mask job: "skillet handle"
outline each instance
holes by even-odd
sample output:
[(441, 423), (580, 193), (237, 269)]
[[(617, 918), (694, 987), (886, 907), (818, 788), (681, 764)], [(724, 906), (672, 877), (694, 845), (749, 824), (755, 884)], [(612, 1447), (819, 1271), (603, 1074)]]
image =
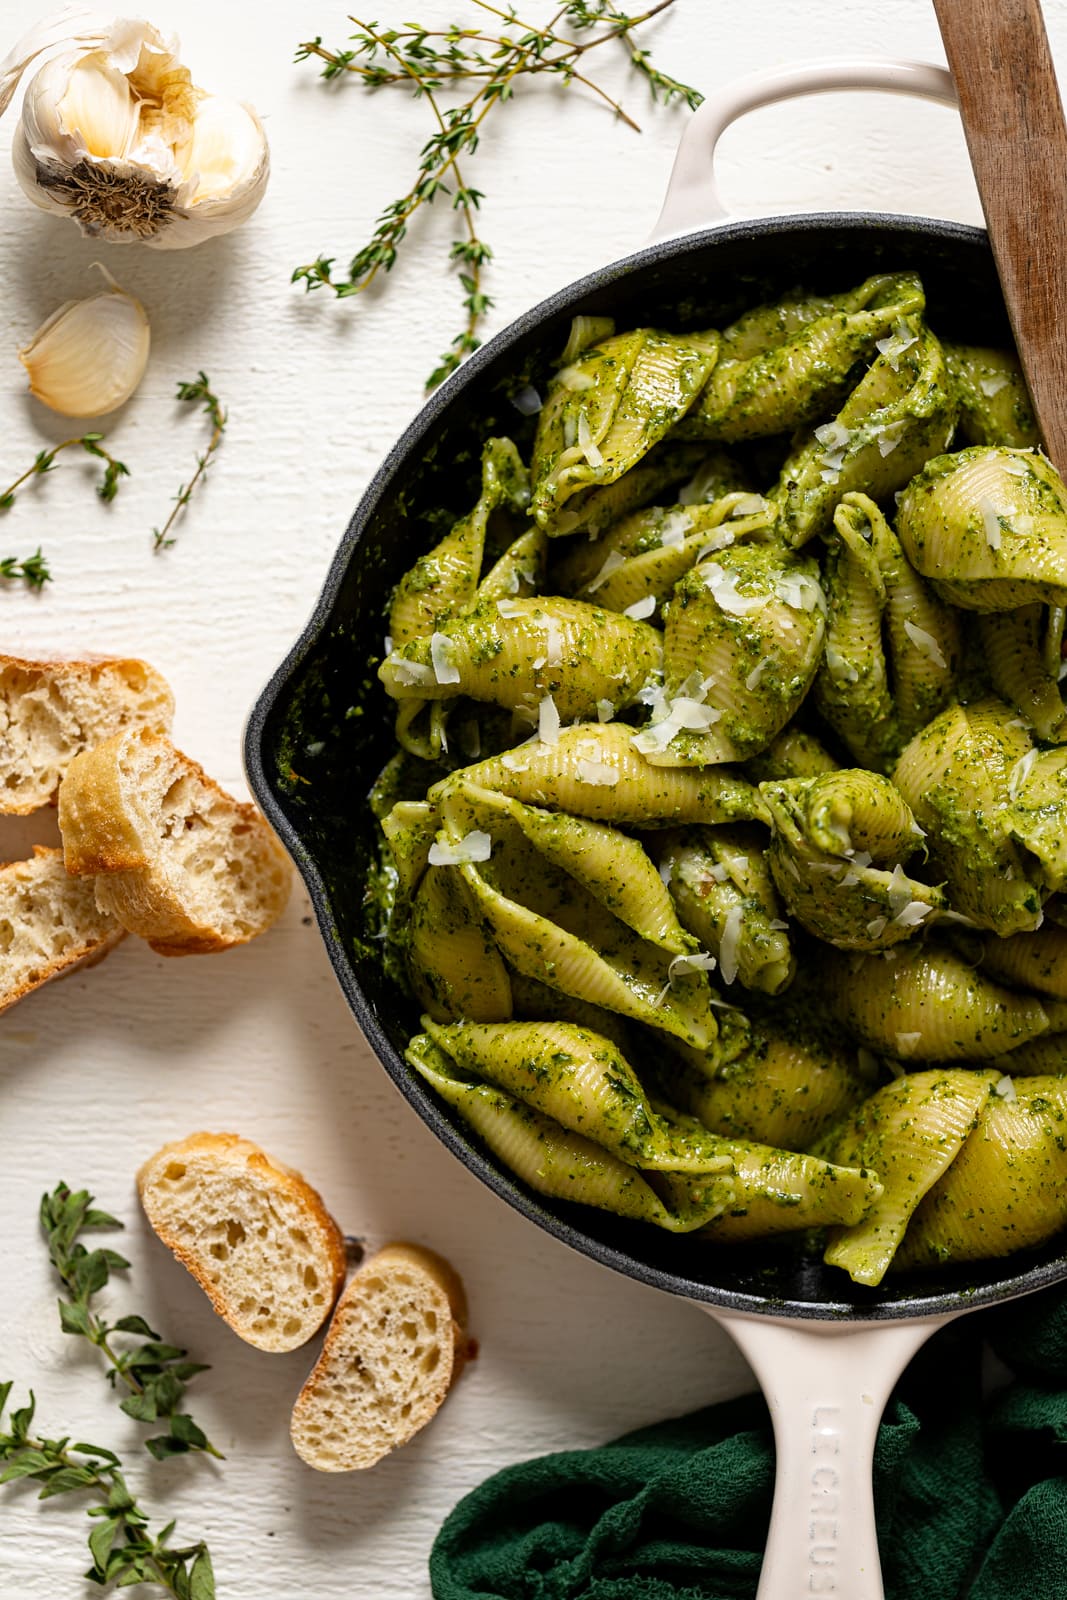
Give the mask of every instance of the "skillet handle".
[(883, 1600), (872, 1490), (873, 1449), (882, 1412), (897, 1378), (927, 1338), (959, 1312), (907, 1322), (841, 1323), (749, 1317), (702, 1306), (730, 1333), (758, 1378), (771, 1414), (776, 1448), (776, 1475), (772, 1517), (756, 1600), (791, 1600), (795, 1596), (835, 1596), (839, 1600)]
[(714, 175), (714, 157), (719, 138), (733, 121), (754, 109), (792, 98), (830, 91), (865, 89), (908, 94), (956, 106), (957, 98), (951, 75), (945, 68), (922, 62), (846, 59), (803, 63), (754, 73), (725, 86), (705, 100), (688, 122), (678, 148), (662, 210), (648, 242), (703, 229), (726, 220), (729, 214), (719, 194)]

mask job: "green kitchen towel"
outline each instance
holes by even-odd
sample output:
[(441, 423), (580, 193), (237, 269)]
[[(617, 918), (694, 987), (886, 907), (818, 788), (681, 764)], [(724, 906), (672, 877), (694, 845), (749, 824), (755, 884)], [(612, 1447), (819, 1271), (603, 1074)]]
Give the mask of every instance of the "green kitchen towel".
[[(761, 1398), (752, 1394), (629, 1434), (601, 1448), (554, 1454), (501, 1471), (462, 1500), (442, 1527), (429, 1560), (434, 1600), (749, 1600), (754, 1597), (769, 1518), (774, 1463), (769, 1420)], [(942, 1329), (916, 1357), (888, 1405), (876, 1448), (875, 1488), (886, 1595), (895, 1600), (1067, 1600), (1067, 1291), (1053, 1290)], [(986, 1343), (1004, 1366), (990, 1378)]]

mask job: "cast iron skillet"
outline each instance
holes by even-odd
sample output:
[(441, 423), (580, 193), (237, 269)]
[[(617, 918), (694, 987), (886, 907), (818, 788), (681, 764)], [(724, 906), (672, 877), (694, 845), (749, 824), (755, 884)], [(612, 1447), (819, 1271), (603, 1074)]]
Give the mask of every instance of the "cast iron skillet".
[[(529, 383), (543, 391), (575, 313), (609, 315), (622, 327), (647, 323), (677, 329), (723, 326), (743, 310), (801, 284), (822, 294), (846, 288), (881, 270), (915, 269), (925, 284), (930, 322), (941, 337), (1000, 345), (1011, 339), (985, 231), (948, 222), (891, 215), (832, 214), (732, 223), (661, 240), (565, 288), (524, 315), (472, 357), (429, 402), (389, 453), (351, 519), (307, 627), (258, 699), (246, 729), (246, 761), (251, 788), (304, 876), (332, 964), (353, 1012), (382, 1064), (423, 1120), (472, 1172), (523, 1215), (585, 1255), (640, 1281), (701, 1304), (727, 1323), (758, 1371), (775, 1412), (775, 1373), (815, 1362), (807, 1399), (810, 1451), (837, 1450), (845, 1402), (828, 1404), (827, 1340), (798, 1337), (895, 1322), (897, 1344), (876, 1361), (863, 1341), (833, 1339), (833, 1366), (857, 1365), (865, 1405), (844, 1429), (871, 1436), (895, 1376), (932, 1328), (955, 1315), (1055, 1283), (1067, 1276), (1065, 1245), (937, 1274), (893, 1277), (879, 1290), (867, 1290), (787, 1246), (716, 1248), (534, 1194), (499, 1165), (405, 1065), (402, 1048), (418, 1026), (419, 1006), (382, 971), (380, 944), (369, 937), (363, 896), (378, 829), (364, 796), (393, 749), (393, 707), (377, 680), (389, 592), (407, 568), (478, 495), (480, 443), (492, 433), (507, 433), (526, 448), (535, 426), (511, 401)], [(671, 188), (676, 218), (689, 204), (694, 151), (704, 165), (719, 130), (741, 109), (784, 94), (860, 84), (953, 98), (940, 70), (853, 63), (763, 76), (693, 118)], [(847, 1483), (792, 1483), (809, 1513), (813, 1493), (832, 1511)], [(802, 1581), (803, 1560), (817, 1576), (826, 1561), (797, 1549), (775, 1567)], [(877, 1569), (857, 1556), (862, 1588), (838, 1588), (849, 1600), (878, 1594)], [(843, 1504), (860, 1534), (874, 1535), (867, 1507)], [(838, 1539), (832, 1557), (844, 1578), (848, 1554)], [(761, 1595), (778, 1594), (768, 1558)]]

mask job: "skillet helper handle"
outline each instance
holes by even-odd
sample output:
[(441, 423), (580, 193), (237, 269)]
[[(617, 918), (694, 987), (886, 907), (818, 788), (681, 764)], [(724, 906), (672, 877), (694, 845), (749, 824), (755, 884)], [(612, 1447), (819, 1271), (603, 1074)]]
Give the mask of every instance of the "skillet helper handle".
[[(941, 67), (922, 62), (848, 59), (805, 62), (752, 74), (727, 85), (709, 96), (689, 119), (678, 148), (663, 206), (649, 242), (710, 227), (730, 217), (715, 182), (714, 159), (721, 134), (739, 117), (758, 108), (789, 99), (828, 91), (873, 90), (905, 94), (956, 105), (956, 93), (951, 74)], [(961, 16), (972, 0), (955, 0)], [(983, 5), (996, 6), (1001, 0), (982, 0)]]
[(716, 1310), (710, 1314), (730, 1333), (758, 1378), (770, 1411), (775, 1439), (776, 1471), (772, 1517), (756, 1600), (792, 1600), (796, 1597), (834, 1596), (836, 1600), (884, 1600), (872, 1494), (873, 1452), (881, 1415), (895, 1382), (916, 1351), (937, 1328), (952, 1320), (956, 1313), (907, 1322), (841, 1323), (751, 1317)]
[(1061, 474), (1067, 472), (1067, 129), (1039, 0), (933, 0), (956, 87), (966, 138), (1013, 332), (1048, 455)]

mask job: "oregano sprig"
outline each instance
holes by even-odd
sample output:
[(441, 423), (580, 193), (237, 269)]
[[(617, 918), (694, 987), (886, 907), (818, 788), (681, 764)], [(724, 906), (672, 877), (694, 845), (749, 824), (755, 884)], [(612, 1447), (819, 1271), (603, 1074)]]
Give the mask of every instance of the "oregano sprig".
[(171, 1522), (153, 1536), (148, 1517), (125, 1481), (119, 1457), (108, 1449), (83, 1442), (71, 1444), (68, 1437), (53, 1439), (35, 1435), (32, 1431), (36, 1404), (32, 1391), (27, 1405), (10, 1412), (5, 1433), (2, 1420), (13, 1383), (3, 1382), (0, 1391), (0, 1486), (20, 1479), (40, 1483), (39, 1500), (76, 1492), (93, 1492), (97, 1498), (86, 1510), (93, 1524), (87, 1538), (92, 1564), (84, 1576), (99, 1586), (153, 1584), (180, 1600), (215, 1600), (216, 1592), (210, 1553), (204, 1540), (182, 1548), (169, 1543), (175, 1524)]
[[(106, 1212), (94, 1208), (93, 1197), (86, 1191), (72, 1191), (63, 1183), (41, 1198), (40, 1222), (48, 1244), (49, 1257), (67, 1296), (59, 1301), (60, 1322), (64, 1332), (84, 1338), (102, 1353), (112, 1387), (126, 1391), (119, 1405), (126, 1414), (143, 1423), (167, 1422), (168, 1432), (147, 1439), (146, 1448), (158, 1461), (194, 1451), (222, 1458), (192, 1417), (180, 1410), (188, 1380), (207, 1369), (204, 1364), (186, 1360), (186, 1350), (164, 1342), (141, 1315), (127, 1315), (110, 1324), (92, 1308), (93, 1297), (108, 1283), (111, 1272), (128, 1268), (126, 1259), (110, 1248), (87, 1249), (79, 1237), (87, 1231), (120, 1228), (124, 1225)], [(115, 1335), (125, 1336), (119, 1345)]]
[(204, 477), (221, 442), (227, 423), (227, 414), (211, 387), (209, 377), (201, 370), (194, 381), (178, 381), (176, 399), (184, 403), (204, 402), (202, 408), (211, 421), (212, 431), (206, 448), (196, 459), (195, 471), (187, 484), (182, 484), (174, 498), (174, 505), (162, 528), (153, 528), (153, 548), (157, 551), (172, 547), (175, 541), (171, 531), (183, 508), (187, 505), (198, 482)]
[(14, 504), (18, 490), (31, 479), (52, 471), (59, 453), (78, 446), (92, 456), (105, 462), (105, 471), (96, 486), (97, 495), (107, 503), (116, 497), (121, 477), (130, 476), (128, 467), (108, 452), (103, 444), (104, 435), (98, 432), (88, 432), (79, 436), (75, 436), (37, 454), (32, 464), (0, 494), (0, 511), (8, 509)]
[[(427, 104), (436, 126), (420, 152), (415, 178), (407, 193), (384, 208), (367, 243), (351, 258), (346, 273), (335, 269), (336, 257), (322, 255), (293, 271), (292, 280), (311, 290), (328, 287), (340, 298), (358, 294), (394, 266), (411, 219), (420, 208), (446, 194), (461, 217), (462, 235), (451, 243), (449, 257), (458, 274), (464, 313), (464, 324), (426, 382), (429, 390), (441, 382), (479, 345), (482, 319), (493, 303), (483, 286), (483, 269), (493, 256), (477, 221), (484, 194), (468, 184), (459, 165), (476, 152), (488, 114), (513, 99), (516, 81), (522, 76), (555, 75), (566, 87), (580, 83), (637, 132), (638, 125), (619, 103), (581, 70), (588, 53), (615, 40), (624, 44), (632, 68), (645, 80), (655, 101), (681, 100), (694, 109), (703, 99), (698, 91), (654, 66), (649, 51), (635, 40), (635, 31), (675, 2), (664, 0), (637, 14), (624, 13), (612, 0), (566, 0), (545, 27), (527, 25), (511, 5), (505, 10), (484, 0), (472, 2), (496, 21), (496, 27), (428, 29), (410, 22), (388, 30), (352, 17), (356, 30), (346, 48), (327, 49), (319, 36), (298, 46), (296, 60), (319, 59), (326, 81), (350, 75), (370, 91), (402, 85)], [(440, 96), (451, 89), (474, 84), (468, 98), (455, 105), (443, 104)], [(600, 28), (593, 38), (571, 37), (558, 30), (566, 25), (578, 35)]]

